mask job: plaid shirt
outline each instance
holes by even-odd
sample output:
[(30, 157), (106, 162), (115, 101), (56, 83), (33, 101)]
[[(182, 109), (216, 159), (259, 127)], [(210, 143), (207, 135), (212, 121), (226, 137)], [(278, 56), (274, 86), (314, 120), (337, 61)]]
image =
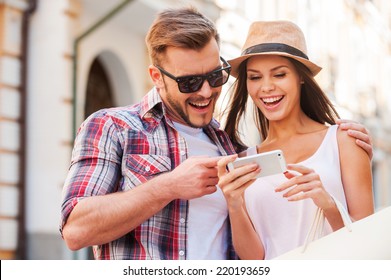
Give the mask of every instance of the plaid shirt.
[[(161, 174), (172, 170), (187, 158), (187, 147), (185, 141), (175, 129), (172, 123), (165, 115), (165, 108), (155, 87), (143, 98), (142, 102), (128, 107), (114, 108), (101, 110), (91, 115), (81, 126), (75, 141), (70, 170), (64, 186), (64, 192), (60, 232), (65, 224), (70, 213), (80, 200), (87, 197), (129, 190)], [(103, 245), (94, 246), (94, 254), (96, 259), (186, 259), (187, 224), (182, 221), (187, 221), (188, 207), (188, 200), (178, 200), (173, 201), (153, 216), (132, 231), (118, 239)], [(228, 137), (223, 131), (219, 130), (217, 120), (212, 120), (211, 124), (204, 129), (207, 134), (218, 147), (222, 155), (233, 154), (235, 151)], [(237, 258), (232, 248), (231, 236), (229, 233), (229, 251), (226, 259)]]

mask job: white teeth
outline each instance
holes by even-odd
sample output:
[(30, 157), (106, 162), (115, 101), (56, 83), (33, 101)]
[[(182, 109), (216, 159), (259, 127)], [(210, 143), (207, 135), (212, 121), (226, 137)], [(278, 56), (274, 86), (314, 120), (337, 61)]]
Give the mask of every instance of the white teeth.
[(201, 103), (202, 102), (199, 103), (191, 102), (189, 103), (195, 106), (202, 107), (208, 106), (210, 102), (209, 100), (209, 102), (205, 102)]
[(262, 101), (266, 103), (272, 103), (280, 100), (284, 97), (280, 96), (277, 96), (279, 97), (274, 97), (262, 98)]

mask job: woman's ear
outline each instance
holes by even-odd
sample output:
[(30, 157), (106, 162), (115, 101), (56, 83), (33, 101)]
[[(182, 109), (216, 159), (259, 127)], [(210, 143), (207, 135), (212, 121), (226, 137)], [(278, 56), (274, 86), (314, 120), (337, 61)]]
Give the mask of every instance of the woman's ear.
[(151, 78), (154, 85), (158, 88), (160, 88), (164, 86), (163, 79), (161, 73), (158, 68), (157, 69), (154, 65), (150, 65), (148, 68), (149, 74)]

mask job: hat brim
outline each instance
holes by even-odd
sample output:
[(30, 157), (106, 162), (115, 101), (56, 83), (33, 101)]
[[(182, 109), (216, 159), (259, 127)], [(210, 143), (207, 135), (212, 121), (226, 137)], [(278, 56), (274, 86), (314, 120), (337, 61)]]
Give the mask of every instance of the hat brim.
[(276, 55), (287, 57), (289, 57), (298, 61), (305, 65), (311, 72), (313, 76), (316, 76), (322, 69), (321, 67), (310, 61), (304, 58), (286, 53), (285, 52), (281, 52), (275, 51), (277, 52), (252, 53), (248, 54), (226, 61), (231, 65), (231, 75), (236, 78), (238, 77), (238, 70), (241, 63), (247, 59), (254, 56)]

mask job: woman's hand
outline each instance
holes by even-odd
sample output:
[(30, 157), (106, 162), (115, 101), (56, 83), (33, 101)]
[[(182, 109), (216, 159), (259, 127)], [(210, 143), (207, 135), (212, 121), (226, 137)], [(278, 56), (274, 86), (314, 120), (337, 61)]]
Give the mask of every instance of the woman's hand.
[(228, 163), (233, 162), (237, 157), (237, 155), (233, 155), (229, 156), (223, 157), (217, 162), (218, 168), (218, 176), (219, 178), (218, 185), (221, 189), (227, 201), (229, 209), (233, 210), (238, 209), (244, 205), (243, 193), (248, 186), (252, 184), (255, 180), (256, 175), (260, 172), (260, 167), (256, 164), (251, 164), (245, 165), (230, 171), (228, 171), (227, 167)]
[(294, 164), (288, 164), (287, 169), (296, 172), (291, 172), (287, 171), (284, 174), (289, 180), (284, 183), (274, 190), (277, 192), (284, 192), (282, 196), (286, 198), (290, 201), (296, 201), (306, 199), (312, 199), (315, 204), (321, 209), (326, 210), (332, 207), (336, 207), (334, 201), (330, 194), (325, 190), (320, 178), (318, 174), (312, 169), (306, 167), (302, 165)]

